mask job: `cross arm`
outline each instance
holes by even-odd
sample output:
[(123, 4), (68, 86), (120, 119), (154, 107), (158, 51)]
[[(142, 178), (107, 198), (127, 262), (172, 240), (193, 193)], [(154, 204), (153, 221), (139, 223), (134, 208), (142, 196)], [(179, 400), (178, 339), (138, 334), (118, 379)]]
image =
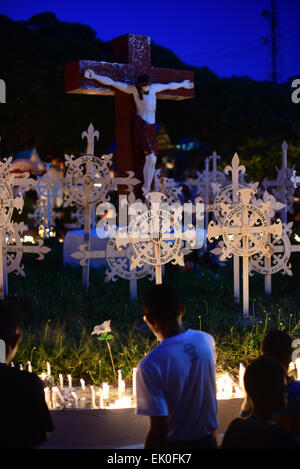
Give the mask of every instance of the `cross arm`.
[(100, 84), (115, 88), (126, 93), (131, 94), (133, 93), (134, 86), (128, 84), (123, 82), (116, 81), (110, 78), (103, 75), (99, 75), (94, 72), (93, 70), (89, 69), (87, 69), (84, 74), (85, 78), (99, 82)]
[(84, 74), (87, 69), (91, 70), (96, 74), (100, 76), (110, 77), (113, 82), (119, 82), (130, 85), (134, 82), (134, 67), (130, 64), (123, 64), (85, 60), (78, 60), (65, 65), (65, 91), (68, 93), (98, 95), (115, 95), (115, 88), (111, 85), (105, 84), (101, 85), (100, 83), (85, 77)]
[[(182, 84), (187, 81), (194, 83), (194, 73), (190, 71), (184, 70), (177, 70), (161, 68), (157, 68), (153, 67), (150, 72), (151, 78), (152, 83), (156, 86), (161, 86), (165, 88), (157, 91), (157, 99), (181, 100), (190, 98), (194, 98), (194, 87), (190, 88), (183, 88)], [(171, 88), (168, 86), (172, 84)]]
[(157, 93), (168, 90), (177, 90), (181, 88), (190, 89), (194, 87), (194, 84), (188, 80), (185, 80), (181, 82), (173, 82), (164, 84), (158, 83), (153, 85), (155, 88), (155, 92)]

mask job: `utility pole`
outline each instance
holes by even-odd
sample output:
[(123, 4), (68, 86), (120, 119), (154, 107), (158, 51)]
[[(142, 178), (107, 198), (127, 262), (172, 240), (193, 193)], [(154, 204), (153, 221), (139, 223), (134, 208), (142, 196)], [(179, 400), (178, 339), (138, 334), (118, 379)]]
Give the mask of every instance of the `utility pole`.
[(266, 19), (270, 19), (270, 30), (269, 37), (262, 38), (264, 45), (270, 45), (271, 51), (271, 80), (275, 85), (278, 81), (279, 77), (279, 25), (277, 5), (276, 0), (270, 0), (270, 10), (262, 10), (262, 16)]

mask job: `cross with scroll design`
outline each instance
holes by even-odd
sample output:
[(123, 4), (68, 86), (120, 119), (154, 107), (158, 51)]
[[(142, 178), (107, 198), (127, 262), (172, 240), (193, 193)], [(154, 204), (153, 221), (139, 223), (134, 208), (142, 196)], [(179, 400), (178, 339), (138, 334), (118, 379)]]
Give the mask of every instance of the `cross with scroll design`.
[[(137, 178), (142, 182), (143, 176), (144, 155), (139, 153), (134, 143), (133, 119), (136, 112), (133, 96), (112, 88), (102, 85), (95, 81), (84, 78), (84, 70), (91, 69), (97, 73), (111, 78), (116, 81), (125, 82), (129, 84), (135, 84), (137, 77), (142, 74), (149, 75), (153, 83), (181, 82), (186, 79), (194, 83), (194, 73), (190, 71), (159, 68), (151, 66), (151, 39), (147, 36), (128, 34), (113, 39), (113, 57), (116, 62), (112, 63), (87, 60), (78, 60), (65, 65), (65, 91), (69, 93), (97, 95), (114, 95), (115, 99), (116, 144), (117, 150), (117, 169), (118, 177), (126, 177), (126, 171), (130, 170), (134, 171)], [(194, 97), (194, 89), (187, 89), (182, 88), (175, 90), (166, 90), (157, 94), (158, 99), (180, 100)]]

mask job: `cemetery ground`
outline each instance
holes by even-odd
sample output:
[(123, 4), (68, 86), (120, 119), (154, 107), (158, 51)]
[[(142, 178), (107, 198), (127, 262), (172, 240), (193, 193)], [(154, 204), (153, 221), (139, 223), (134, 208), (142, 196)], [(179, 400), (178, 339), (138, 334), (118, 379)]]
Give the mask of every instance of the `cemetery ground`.
[[(153, 283), (144, 278), (138, 282), (138, 301), (131, 303), (129, 296), (129, 283), (125, 280), (119, 279), (115, 282), (104, 283), (104, 269), (91, 269), (89, 292), (83, 292), (81, 286), (81, 268), (62, 268), (62, 245), (53, 241), (50, 246), (52, 250), (42, 263), (37, 262), (29, 255), (25, 254), (23, 260), (26, 272), (26, 278), (9, 274), (9, 293), (20, 298), (22, 314), (22, 338), (14, 361), (15, 367), (22, 363), (25, 369), (29, 360), (35, 373), (45, 372), (47, 361), (51, 364), (52, 375), (58, 383), (58, 374), (72, 375), (74, 385), (78, 385), (81, 377), (89, 384), (101, 385), (104, 381), (115, 385), (111, 356), (105, 340), (98, 341), (96, 335), (91, 335), (94, 326), (111, 319), (112, 337), (109, 341), (115, 370), (121, 369), (123, 377), (130, 385), (132, 377), (132, 370), (138, 363), (157, 343), (155, 338), (144, 322), (141, 299), (143, 294)], [(285, 330), (295, 337), (300, 337), (300, 254), (295, 252), (292, 257), (294, 276), (272, 275), (272, 296), (265, 296), (263, 276), (256, 274), (250, 278), (250, 315), (248, 323), (241, 321), (243, 306), (233, 303), (233, 280), (232, 267), (229, 262), (222, 266), (212, 263), (212, 258), (197, 251), (198, 265), (193, 270), (168, 264), (165, 268), (164, 282), (169, 283), (178, 289), (186, 305), (186, 313), (183, 319), (185, 328), (201, 329), (213, 335), (216, 341), (217, 357), (217, 372), (229, 372), (233, 378), (238, 376), (239, 363), (246, 363), (259, 355), (261, 340), (266, 331), (273, 328)]]

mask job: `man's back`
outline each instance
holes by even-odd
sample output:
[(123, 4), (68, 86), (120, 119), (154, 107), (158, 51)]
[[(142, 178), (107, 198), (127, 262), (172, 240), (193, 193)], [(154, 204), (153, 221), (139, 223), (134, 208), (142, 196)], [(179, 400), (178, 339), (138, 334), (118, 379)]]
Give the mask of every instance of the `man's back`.
[(212, 433), (217, 427), (217, 408), (215, 378), (215, 350), (214, 339), (207, 333), (192, 330), (188, 330), (164, 340), (140, 362), (137, 377), (137, 413), (152, 416), (168, 416), (168, 441), (176, 441), (201, 439)]
[(46, 440), (46, 434), (54, 429), (51, 417), (44, 398), (43, 382), (34, 374), (15, 369), (4, 364), (0, 364), (0, 417), (1, 421), (0, 432), (0, 448), (4, 449), (21, 448), (32, 448), (37, 446)]

